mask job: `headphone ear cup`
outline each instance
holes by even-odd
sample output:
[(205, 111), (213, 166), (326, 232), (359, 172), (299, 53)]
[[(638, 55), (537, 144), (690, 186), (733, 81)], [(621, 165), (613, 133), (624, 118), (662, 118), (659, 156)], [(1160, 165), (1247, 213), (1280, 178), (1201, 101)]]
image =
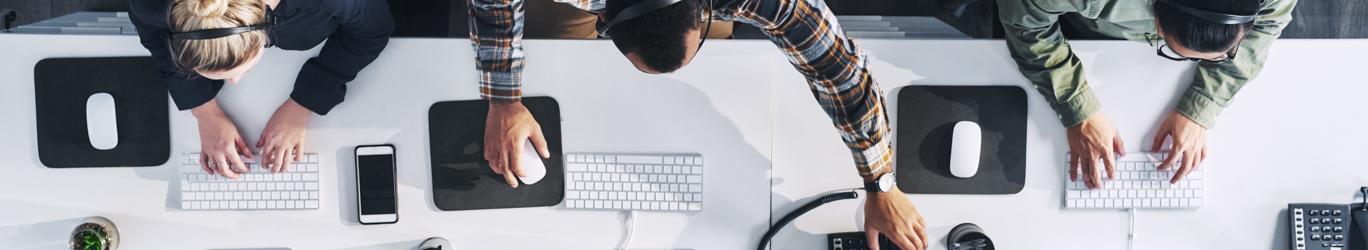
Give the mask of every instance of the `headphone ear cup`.
[(980, 227), (972, 223), (962, 223), (953, 228), (948, 235), (946, 243), (946, 248), (950, 250), (956, 250), (956, 244), (973, 245), (971, 246), (960, 246), (960, 249), (970, 249), (993, 250), (995, 249), (991, 240), (986, 235)]

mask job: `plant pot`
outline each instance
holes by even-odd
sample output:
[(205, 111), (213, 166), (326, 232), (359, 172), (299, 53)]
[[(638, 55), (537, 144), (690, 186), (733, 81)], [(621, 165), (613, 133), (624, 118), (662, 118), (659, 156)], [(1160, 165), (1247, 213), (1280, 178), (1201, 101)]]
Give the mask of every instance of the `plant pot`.
[(95, 216), (97, 217), (90, 217), (85, 220), (74, 229), (70, 237), (69, 245), (69, 249), (74, 250), (116, 250), (119, 242), (119, 236), (118, 231), (112, 222), (103, 217)]

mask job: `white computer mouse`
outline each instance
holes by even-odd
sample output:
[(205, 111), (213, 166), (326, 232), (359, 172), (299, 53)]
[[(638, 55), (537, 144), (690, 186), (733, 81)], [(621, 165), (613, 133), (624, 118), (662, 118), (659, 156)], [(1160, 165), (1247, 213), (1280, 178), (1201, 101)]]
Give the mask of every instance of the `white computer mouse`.
[(115, 103), (113, 98), (110, 94), (101, 92), (91, 95), (88, 99), (86, 105), (86, 116), (88, 136), (91, 144), (94, 148), (101, 150), (106, 150), (114, 148), (118, 143), (118, 133), (116, 117)]
[(525, 177), (518, 177), (522, 182), (529, 185), (535, 184), (544, 178), (547, 172), (540, 155), (531, 141), (526, 139), (521, 156), (521, 168), (527, 176)]
[(954, 126), (953, 131), (950, 160), (950, 172), (955, 176), (961, 178), (968, 178), (974, 176), (977, 172), (979, 168), (979, 164), (982, 139), (981, 129), (976, 122), (968, 121), (960, 121)]

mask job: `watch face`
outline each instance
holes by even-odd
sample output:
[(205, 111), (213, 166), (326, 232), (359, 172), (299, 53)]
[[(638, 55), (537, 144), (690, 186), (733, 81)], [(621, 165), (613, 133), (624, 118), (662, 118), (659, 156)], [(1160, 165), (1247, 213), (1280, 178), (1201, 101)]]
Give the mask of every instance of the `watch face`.
[(877, 181), (877, 183), (881, 192), (885, 192), (889, 191), (893, 188), (895, 180), (893, 173), (889, 173), (881, 176)]

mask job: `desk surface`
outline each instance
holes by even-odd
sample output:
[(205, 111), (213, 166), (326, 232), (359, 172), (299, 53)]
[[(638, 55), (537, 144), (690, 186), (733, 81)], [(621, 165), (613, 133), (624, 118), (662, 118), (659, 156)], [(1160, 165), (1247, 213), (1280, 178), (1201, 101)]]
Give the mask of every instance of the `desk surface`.
[[(0, 123), (0, 141), (13, 142), (0, 151), (6, 174), (0, 176), (0, 215), (0, 247), (7, 249), (49, 249), (61, 246), (62, 236), (84, 216), (108, 216), (122, 229), (124, 249), (184, 248), (189, 249), (287, 246), (296, 249), (409, 249), (426, 237), (443, 236), (465, 248), (535, 249), (612, 249), (624, 235), (621, 213), (538, 208), (443, 212), (431, 205), (427, 173), (426, 110), (434, 101), (478, 99), (469, 41), (457, 39), (394, 39), (377, 61), (349, 85), (348, 99), (329, 116), (311, 116), (306, 149), (324, 156), (322, 209), (309, 211), (178, 211), (174, 168), (47, 169), (38, 164), (33, 122), (32, 65), (46, 57), (146, 56), (147, 52), (131, 37), (96, 36), (0, 35), (0, 43), (32, 50), (8, 50), (0, 60), (4, 103)], [(768, 223), (820, 193), (859, 186), (849, 155), (798, 74), (768, 41), (717, 41), (681, 72), (662, 76), (637, 73), (607, 41), (526, 41), (528, 54), (525, 95), (551, 95), (561, 102), (566, 152), (697, 152), (709, 157), (705, 211), (697, 214), (639, 213), (633, 248), (751, 249)], [(1363, 66), (1327, 58), (1362, 58), (1368, 55), (1368, 40), (1286, 40), (1277, 42), (1263, 75), (1244, 89), (1234, 105), (1224, 112), (1212, 137), (1207, 206), (1196, 210), (1139, 210), (1137, 249), (1282, 249), (1284, 242), (1280, 211), (1288, 202), (1348, 202), (1357, 186), (1368, 183), (1368, 172), (1359, 170), (1367, 130), (1360, 129), (1362, 107), (1366, 107)], [(1041, 97), (1031, 92), (1029, 101), (1027, 188), (1014, 196), (910, 195), (931, 227), (932, 240), (942, 240), (950, 227), (961, 222), (979, 223), (1002, 245), (1022, 249), (1125, 249), (1126, 215), (1114, 210), (1060, 211), (1065, 133)], [(1071, 43), (1090, 70), (1088, 75), (1108, 114), (1134, 152), (1149, 146), (1148, 138), (1192, 74), (1193, 64), (1158, 59), (1144, 44), (1118, 41), (1082, 41)], [(1029, 86), (1007, 55), (1003, 41), (862, 40), (861, 45), (870, 55), (871, 71), (887, 93), (891, 115), (896, 115), (896, 88), (912, 84)], [(227, 86), (218, 98), (252, 144), (272, 111), (285, 99), (300, 65), (318, 50), (300, 52), (272, 50), (240, 85)], [(350, 152), (354, 144), (392, 143), (399, 146), (400, 224), (365, 226), (355, 223), (354, 192)], [(823, 249), (824, 233), (859, 231), (860, 201), (842, 201), (823, 207), (796, 221), (775, 239), (774, 249)], [(199, 150), (196, 124), (189, 112), (173, 112), (172, 119), (173, 154)], [(88, 194), (90, 188), (101, 188), (102, 194)]]
[[(1137, 213), (1135, 249), (1287, 249), (1285, 204), (1304, 202), (1351, 203), (1359, 186), (1368, 185), (1368, 172), (1361, 156), (1368, 151), (1368, 130), (1364, 130), (1368, 69), (1354, 58), (1368, 57), (1368, 40), (1280, 40), (1275, 43), (1261, 76), (1244, 87), (1231, 106), (1224, 111), (1210, 135), (1205, 207), (1193, 210), (1139, 209)], [(1065, 130), (1045, 101), (1017, 71), (1002, 41), (979, 40), (971, 41), (861, 41), (861, 45), (870, 55), (870, 69), (885, 91), (890, 115), (896, 116), (896, 89), (908, 85), (1013, 85), (1028, 89), (1027, 174), (1024, 191), (1010, 195), (908, 195), (929, 224), (931, 239), (941, 244), (930, 249), (942, 249), (949, 230), (958, 223), (971, 222), (983, 227), (997, 245), (1015, 249), (1126, 249), (1128, 220), (1125, 210), (1060, 210), (1067, 149)], [(1070, 43), (1084, 63), (1090, 83), (1103, 104), (1102, 111), (1118, 129), (1129, 152), (1148, 150), (1158, 125), (1190, 82), (1196, 64), (1174, 62), (1155, 56), (1152, 47), (1139, 43), (1120, 41), (1076, 41)], [(774, 135), (772, 215), (775, 220), (821, 193), (860, 186), (854, 167), (824, 113), (817, 109), (806, 90), (794, 86), (802, 82), (799, 75), (776, 71), (775, 120)], [(818, 209), (794, 222), (795, 226), (776, 236), (774, 249), (820, 249), (826, 233), (862, 230), (862, 200), (837, 202)]]
[[(29, 49), (4, 51), (0, 98), (7, 107), (0, 110), (0, 135), (4, 173), (0, 179), (0, 249), (56, 249), (81, 217), (101, 215), (114, 221), (123, 233), (122, 249), (183, 249), (277, 247), (300, 249), (413, 249), (423, 238), (442, 236), (464, 249), (613, 249), (624, 236), (624, 216), (616, 212), (566, 210), (559, 208), (529, 208), (450, 212), (440, 211), (431, 203), (428, 160), (427, 109), (435, 101), (479, 99), (469, 41), (457, 39), (394, 39), (378, 60), (349, 85), (348, 99), (327, 116), (311, 116), (306, 151), (319, 153), (323, 160), (321, 209), (306, 211), (179, 211), (175, 166), (92, 169), (48, 169), (37, 161), (33, 100), (32, 66), (42, 58), (61, 57), (139, 56), (147, 54), (134, 37), (86, 36), (0, 35), (0, 45)], [(770, 166), (770, 74), (750, 72), (770, 72), (773, 49), (769, 43), (719, 41), (695, 62), (714, 67), (694, 67), (669, 75), (639, 74), (609, 43), (590, 41), (527, 41), (528, 52), (540, 55), (528, 59), (525, 92), (526, 96), (552, 95), (562, 107), (565, 152), (699, 153), (707, 157), (705, 210), (696, 214), (639, 212), (633, 246), (654, 249), (728, 249), (755, 244), (769, 215), (767, 172)], [(217, 99), (253, 145), (272, 111), (286, 99), (301, 64), (318, 51), (291, 52), (272, 49), (241, 84), (226, 86)], [(354, 166), (351, 155), (354, 145), (388, 143), (398, 145), (399, 224), (364, 226), (355, 222)], [(199, 144), (196, 122), (189, 112), (171, 113), (173, 154), (198, 151)]]

